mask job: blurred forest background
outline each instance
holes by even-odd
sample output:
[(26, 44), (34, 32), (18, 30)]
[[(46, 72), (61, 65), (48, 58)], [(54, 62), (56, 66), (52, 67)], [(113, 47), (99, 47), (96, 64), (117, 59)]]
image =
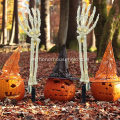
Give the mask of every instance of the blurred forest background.
[[(55, 51), (61, 47), (62, 45), (66, 43), (67, 48), (70, 49), (78, 50), (78, 42), (76, 38), (77, 36), (76, 30), (77, 26), (76, 19), (77, 13), (77, 9), (80, 4), (81, 6), (84, 1), (87, 5), (92, 3), (92, 9), (96, 5), (96, 16), (99, 12), (100, 16), (100, 17), (96, 27), (88, 36), (87, 42), (88, 46), (88, 51), (96, 51), (97, 53), (97, 57), (98, 59), (102, 57), (103, 55), (109, 40), (112, 40), (115, 56), (116, 58), (120, 58), (120, 4), (120, 0), (0, 0), (0, 45), (1, 49), (5, 48), (6, 49), (10, 49), (16, 46), (20, 45), (24, 47), (29, 47), (30, 45), (30, 38), (24, 33), (19, 25), (18, 18), (18, 17), (22, 17), (20, 12), (19, 11), (20, 8), (24, 12), (26, 11), (26, 7), (33, 8), (39, 8), (39, 9), (41, 13), (41, 33), (40, 40), (41, 38), (40, 49), (42, 50), (51, 51), (49, 52)], [(89, 14), (93, 13), (91, 8), (91, 13)]]

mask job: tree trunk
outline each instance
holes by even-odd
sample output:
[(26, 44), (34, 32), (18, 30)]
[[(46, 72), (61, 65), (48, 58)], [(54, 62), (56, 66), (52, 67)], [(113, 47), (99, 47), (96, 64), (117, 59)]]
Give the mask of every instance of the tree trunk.
[(92, 43), (91, 47), (88, 49), (92, 52), (93, 52), (97, 50), (96, 45), (96, 40), (94, 31), (93, 29), (91, 36), (92, 34), (92, 41), (91, 41)]
[(50, 40), (50, 3), (49, 2), (51, 1), (47, 0), (45, 2), (45, 15), (46, 13), (45, 22), (46, 25), (45, 32), (46, 37), (45, 35), (46, 41), (46, 49), (49, 50), (52, 46), (52, 44)]
[(7, 0), (4, 0), (3, 3), (3, 11), (2, 24), (3, 38), (2, 44), (6, 45), (7, 43)]
[(19, 37), (18, 39), (19, 34), (19, 30), (18, 21), (18, 0), (14, 0), (14, 9), (15, 23), (15, 41), (14, 41), (17, 45), (19, 42)]
[(47, 0), (42, 0), (41, 3), (41, 37), (40, 38), (42, 39), (41, 44), (42, 45), (45, 47), (44, 49), (48, 50), (53, 46), (50, 40), (50, 3), (49, 2), (51, 1)]
[(96, 10), (95, 19), (97, 15), (100, 14), (100, 16), (97, 24), (95, 28), (95, 32), (96, 42), (97, 51), (97, 55), (98, 57), (99, 50), (99, 46), (101, 42), (101, 38), (103, 34), (103, 29), (107, 19), (107, 9), (106, 0), (93, 0), (93, 5), (96, 6)]
[(58, 36), (58, 44), (57, 44), (59, 48), (63, 45), (67, 44), (66, 43), (67, 37), (68, 26), (69, 14), (69, 0), (61, 0), (60, 3), (60, 22)]
[[(36, 4), (35, 0), (30, 0), (29, 3), (29, 9), (34, 8), (35, 8), (35, 2)], [(28, 36), (27, 35), (26, 41), (27, 43), (31, 43), (31, 38)]]
[(11, 36), (9, 44), (12, 45), (15, 43), (15, 44), (19, 44), (19, 31), (18, 18), (18, 1), (16, 0), (14, 0), (14, 7), (13, 16), (12, 25), (12, 29)]
[(35, 8), (36, 6), (36, 0), (30, 0), (29, 3), (29, 8)]
[[(120, 19), (120, 6), (119, 8), (120, 4), (120, 1), (118, 0), (114, 0), (114, 2), (109, 14), (109, 16), (107, 22), (106, 22), (103, 30), (103, 34), (100, 44), (99, 49), (98, 56), (100, 59), (103, 55), (105, 51), (107, 45), (109, 41), (109, 40), (113, 40), (117, 42), (116, 40), (119, 38), (118, 36), (119, 36), (118, 32), (119, 34)], [(113, 46), (114, 49), (116, 46)], [(117, 39), (115, 39), (116, 37)], [(113, 45), (115, 45), (114, 43)], [(117, 34), (117, 37), (116, 35)]]
[(11, 35), (9, 45), (13, 45), (15, 33), (15, 18), (13, 16), (13, 21), (12, 26)]
[(76, 20), (77, 14), (77, 10), (79, 3), (78, 5), (79, 1), (80, 0), (74, 0), (76, 1), (72, 0), (69, 0), (70, 4), (69, 2), (69, 17), (68, 30), (67, 37), (67, 41), (66, 45), (67, 43), (67, 48), (72, 48), (70, 49), (74, 48), (73, 49), (75, 48), (75, 50), (78, 46), (77, 36), (76, 32), (77, 28), (77, 24)]
[(45, 45), (46, 45), (45, 31), (46, 26), (45, 21), (46, 14), (45, 13), (45, 0), (42, 0), (41, 3), (41, 25), (40, 29), (41, 33), (40, 40), (41, 38), (40, 46), (42, 46), (42, 45), (46, 47)]
[(114, 53), (115, 57), (116, 58), (120, 60), (120, 22), (119, 25), (118, 29), (116, 29), (113, 39), (113, 43), (112, 41)]
[(3, 42), (3, 32), (1, 32), (0, 36), (1, 34), (0, 39), (0, 44), (4, 43)]

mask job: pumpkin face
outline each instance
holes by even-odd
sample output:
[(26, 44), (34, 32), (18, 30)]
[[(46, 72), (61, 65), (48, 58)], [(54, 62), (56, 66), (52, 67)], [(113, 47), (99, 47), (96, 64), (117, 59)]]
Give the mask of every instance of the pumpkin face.
[(115, 101), (119, 99), (120, 97), (120, 82), (92, 82), (91, 85), (91, 91), (93, 96), (96, 100), (105, 101)]
[(7, 97), (7, 98), (12, 99), (21, 100), (24, 96), (25, 91), (24, 84), (23, 78), (22, 80), (20, 76), (10, 76), (8, 77), (1, 77), (0, 80), (0, 99), (3, 99)]
[(50, 98), (51, 99), (63, 101), (70, 100), (74, 97), (75, 93), (75, 86), (72, 81), (66, 79), (62, 80), (64, 79), (54, 78), (49, 78), (47, 82), (44, 90), (44, 94), (46, 98)]
[(91, 90), (93, 95), (96, 100), (109, 101), (115, 101), (119, 99), (120, 97), (120, 79), (117, 75), (116, 64), (114, 57), (114, 55), (112, 47), (112, 42), (111, 39), (107, 47), (102, 60), (98, 71), (97, 72), (95, 76), (95, 78), (90, 78), (91, 84)]

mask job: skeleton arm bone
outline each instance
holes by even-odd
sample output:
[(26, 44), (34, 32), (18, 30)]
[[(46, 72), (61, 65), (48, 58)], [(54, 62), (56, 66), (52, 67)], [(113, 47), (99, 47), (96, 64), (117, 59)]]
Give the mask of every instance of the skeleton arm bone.
[(80, 64), (81, 76), (81, 80), (79, 81), (83, 81), (84, 79), (84, 75), (83, 66), (83, 62), (82, 49), (82, 41), (81, 43), (82, 36), (77, 36), (78, 41), (79, 45), (79, 56)]
[(92, 13), (89, 19), (87, 26), (88, 29), (89, 27), (92, 22), (96, 11), (96, 8), (95, 5)]
[(92, 31), (95, 27), (97, 23), (99, 18), (99, 13), (98, 15), (95, 22), (94, 23), (92, 27), (88, 30), (87, 34), (91, 32), (91, 29)]

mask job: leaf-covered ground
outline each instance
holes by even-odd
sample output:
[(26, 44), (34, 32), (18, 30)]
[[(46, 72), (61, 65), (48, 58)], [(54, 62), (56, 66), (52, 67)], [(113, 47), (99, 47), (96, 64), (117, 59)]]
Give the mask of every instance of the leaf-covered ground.
[[(6, 98), (0, 102), (0, 120), (119, 120), (120, 118), (120, 100), (119, 100), (115, 102), (105, 102), (95, 101), (90, 91), (87, 92), (87, 100), (86, 104), (81, 103), (81, 88), (77, 81), (73, 82), (76, 84), (76, 93), (74, 98), (70, 101), (63, 102), (57, 101), (53, 101), (49, 99), (45, 99), (44, 96), (44, 87), (48, 76), (49, 76), (53, 69), (57, 59), (58, 55), (57, 53), (52, 53), (40, 52), (39, 55), (39, 59), (38, 74), (37, 78), (38, 82), (36, 93), (36, 102), (34, 103), (31, 102), (30, 95), (27, 91), (27, 84), (29, 76), (29, 60), (30, 56), (29, 52), (23, 52), (24, 53), (21, 53), (20, 63), (19, 61), (20, 69), (20, 73), (25, 82), (26, 91), (24, 99), (20, 101), (10, 100)], [(76, 77), (80, 78), (80, 73), (78, 56), (78, 52), (74, 51), (68, 51), (69, 65), (69, 70), (72, 75)], [(98, 69), (100, 63), (96, 63), (96, 53), (88, 53), (88, 57), (89, 77), (93, 77)], [(12, 53), (0, 53), (0, 68), (1, 70), (5, 62), (11, 54)], [(120, 63), (118, 60), (117, 62), (117, 66), (118, 76), (120, 72)]]

